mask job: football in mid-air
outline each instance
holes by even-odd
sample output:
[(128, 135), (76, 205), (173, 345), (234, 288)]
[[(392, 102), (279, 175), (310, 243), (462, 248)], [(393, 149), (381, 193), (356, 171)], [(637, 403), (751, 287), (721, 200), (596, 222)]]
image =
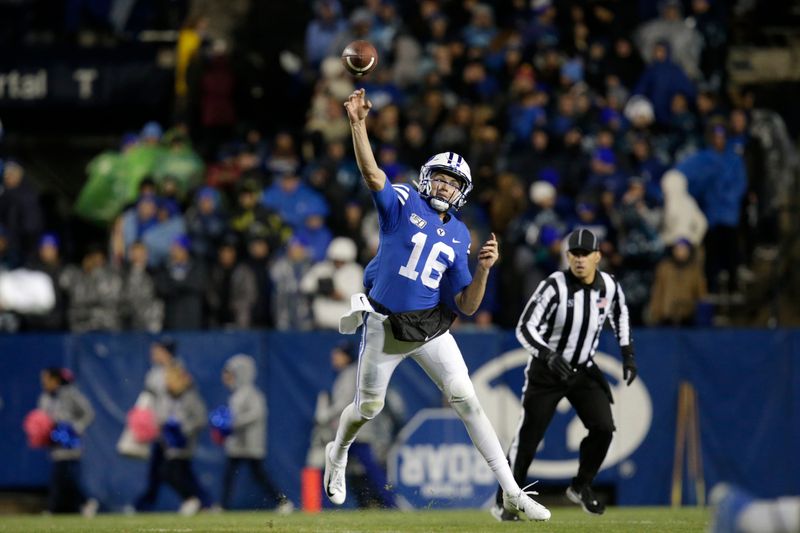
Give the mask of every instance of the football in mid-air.
[(342, 53), (341, 59), (344, 66), (347, 71), (354, 76), (360, 77), (372, 71), (378, 65), (378, 55), (376, 49), (370, 42), (363, 40), (356, 40), (347, 45)]

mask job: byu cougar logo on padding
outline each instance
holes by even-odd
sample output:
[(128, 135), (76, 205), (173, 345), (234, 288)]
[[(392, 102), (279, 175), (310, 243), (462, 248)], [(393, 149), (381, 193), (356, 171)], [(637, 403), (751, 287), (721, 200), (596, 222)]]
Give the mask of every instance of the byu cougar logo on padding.
[[(609, 380), (615, 403), (611, 406), (617, 430), (601, 470), (620, 463), (637, 449), (649, 432), (652, 420), (652, 402), (641, 376), (627, 388), (622, 378), (623, 370), (620, 362), (616, 357), (597, 351), (593, 360), (605, 374), (613, 379)], [(495, 380), (509, 372), (523, 373), (530, 354), (525, 349), (519, 348), (505, 353), (483, 365), (471, 376), (477, 394), (505, 449), (513, 438), (519, 423), (521, 390), (511, 390), (506, 384), (492, 385)], [(587, 431), (565, 398), (558, 405), (554, 420), (569, 413), (569, 420), (566, 424), (565, 434), (560, 438), (563, 442), (548, 443), (546, 435), (531, 467), (530, 475), (544, 479), (560, 479), (574, 476), (578, 468), (579, 446)], [(565, 452), (570, 458), (554, 460), (553, 456), (564, 456)]]

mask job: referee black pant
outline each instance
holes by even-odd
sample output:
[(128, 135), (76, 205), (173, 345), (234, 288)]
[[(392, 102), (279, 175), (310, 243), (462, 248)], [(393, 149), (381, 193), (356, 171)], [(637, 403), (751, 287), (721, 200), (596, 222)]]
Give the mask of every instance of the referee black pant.
[[(527, 377), (527, 387), (523, 395), (523, 418), (519, 431), (507, 457), (517, 483), (521, 487), (527, 486), (527, 472), (559, 402), (566, 397), (589, 432), (580, 445), (579, 471), (571, 483), (578, 488), (589, 485), (597, 474), (609, 448), (615, 428), (610, 407), (612, 400), (609, 386), (601, 371), (595, 366), (582, 368), (573, 376), (564, 382), (542, 362), (535, 358), (531, 362)], [(496, 500), (502, 506), (502, 490), (498, 488)]]

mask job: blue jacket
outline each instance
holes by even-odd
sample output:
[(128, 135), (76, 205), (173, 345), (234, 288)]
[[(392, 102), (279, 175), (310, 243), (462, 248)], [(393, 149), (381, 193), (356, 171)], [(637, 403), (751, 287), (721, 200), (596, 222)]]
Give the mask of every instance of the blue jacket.
[(678, 164), (675, 168), (686, 175), (690, 194), (696, 199), (707, 218), (709, 227), (722, 225), (736, 227), (739, 223), (741, 202), (747, 186), (747, 177), (742, 157), (730, 149), (721, 153), (708, 147), (687, 158)]
[(633, 92), (635, 94), (641, 94), (647, 97), (653, 105), (656, 122), (660, 124), (668, 124), (671, 117), (671, 100), (675, 94), (683, 93), (689, 102), (694, 102), (696, 98), (696, 89), (684, 72), (677, 64), (668, 59), (663, 62), (654, 62), (643, 73)]
[(264, 191), (262, 202), (265, 206), (274, 210), (280, 215), (283, 220), (294, 228), (301, 228), (305, 220), (309, 215), (316, 214), (327, 216), (329, 212), (329, 207), (324, 197), (307, 185), (301, 183), (295, 191), (286, 193), (279, 184), (275, 183)]

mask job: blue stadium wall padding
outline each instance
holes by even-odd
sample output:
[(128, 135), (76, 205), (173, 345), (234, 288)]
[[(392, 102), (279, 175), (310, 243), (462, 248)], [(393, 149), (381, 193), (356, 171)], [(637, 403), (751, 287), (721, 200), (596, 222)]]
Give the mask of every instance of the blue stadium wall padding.
[[(679, 383), (689, 381), (697, 392), (704, 473), (707, 489), (720, 479), (740, 483), (764, 497), (800, 491), (800, 330), (683, 330), (651, 329), (634, 332), (641, 378), (629, 389), (622, 383), (618, 348), (612, 335), (603, 333), (597, 361), (609, 380), (615, 395), (614, 413), (618, 432), (596, 483), (614, 485), (619, 504), (656, 505), (669, 503), (672, 474)], [(97, 417), (84, 438), (83, 476), (86, 487), (107, 509), (120, 510), (144, 488), (146, 463), (119, 456), (115, 447), (127, 413), (140, 391), (149, 363), (150, 334), (18, 335), (0, 336), (0, 426), (4, 434), (0, 442), (0, 489), (45, 487), (51, 467), (46, 452), (27, 448), (21, 420), (34, 407), (40, 390), (39, 371), (46, 366), (68, 366), (74, 370), (78, 384), (95, 407)], [(332, 332), (195, 332), (175, 334), (179, 354), (193, 375), (209, 409), (222, 404), (228, 395), (219, 378), (226, 359), (240, 352), (255, 356), (259, 372), (257, 384), (267, 393), (269, 411), (267, 472), (295, 503), (299, 501), (301, 472), (308, 450), (317, 394), (331, 388), (335, 375), (330, 364), (330, 351), (344, 337)], [(520, 395), (526, 358), (511, 331), (456, 333), (479, 396), (505, 446), (518, 423)], [(530, 474), (546, 484), (564, 484), (571, 476), (583, 430), (571, 409), (557, 411)], [(421, 409), (447, 406), (440, 393), (416, 364), (408, 360), (399, 365), (391, 384), (404, 398), (408, 417)], [(204, 431), (194, 463), (202, 484), (218, 500), (225, 457)], [(246, 474), (238, 482), (233, 506), (240, 508), (262, 508), (270, 506)], [(166, 487), (160, 492), (159, 509), (175, 508), (179, 502)], [(684, 482), (684, 494), (692, 498), (693, 484)], [(431, 445), (441, 444), (447, 437), (436, 437)]]

